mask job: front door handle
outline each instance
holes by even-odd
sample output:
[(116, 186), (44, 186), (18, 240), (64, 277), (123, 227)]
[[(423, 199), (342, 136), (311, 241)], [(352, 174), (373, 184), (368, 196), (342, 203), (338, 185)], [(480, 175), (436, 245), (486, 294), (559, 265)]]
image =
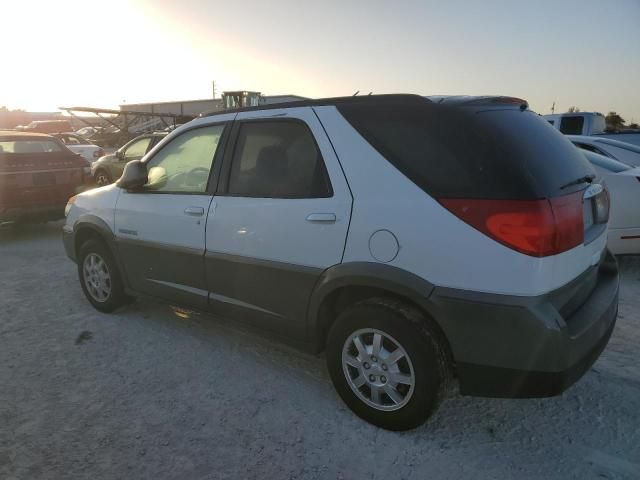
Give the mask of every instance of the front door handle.
[(336, 215), (333, 213), (311, 213), (306, 218), (307, 221), (317, 223), (336, 223)]
[(204, 214), (204, 208), (202, 207), (187, 207), (184, 211), (185, 214), (191, 216), (203, 216)]

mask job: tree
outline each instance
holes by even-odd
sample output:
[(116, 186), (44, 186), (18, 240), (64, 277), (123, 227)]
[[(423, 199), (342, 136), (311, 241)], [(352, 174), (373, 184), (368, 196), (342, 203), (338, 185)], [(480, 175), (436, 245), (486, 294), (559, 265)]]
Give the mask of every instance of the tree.
[(605, 117), (606, 125), (607, 129), (615, 131), (623, 129), (626, 122), (623, 118), (614, 111), (610, 111)]
[(640, 129), (640, 125), (637, 123), (633, 122), (628, 125), (628, 128), (633, 129)]
[(575, 106), (570, 106), (568, 110), (569, 113), (575, 113), (580, 112), (580, 108)]

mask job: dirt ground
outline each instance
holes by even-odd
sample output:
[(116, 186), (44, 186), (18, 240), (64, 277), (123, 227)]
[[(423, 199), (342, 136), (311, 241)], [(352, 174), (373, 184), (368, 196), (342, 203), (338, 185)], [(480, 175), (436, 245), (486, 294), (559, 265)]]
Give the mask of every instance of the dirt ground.
[(212, 317), (173, 311), (170, 307), (140, 301), (110, 316), (96, 312), (83, 297), (73, 264), (64, 255), (60, 235), (60, 222), (17, 230), (0, 230), (0, 479), (235, 479), (252, 478), (369, 479), (481, 478), (554, 479), (640, 479), (640, 259), (623, 258), (620, 316), (610, 344), (590, 372), (563, 396), (539, 400), (500, 400), (451, 396), (425, 426), (412, 432), (392, 433), (371, 426), (354, 416), (334, 393), (322, 358), (306, 355)]

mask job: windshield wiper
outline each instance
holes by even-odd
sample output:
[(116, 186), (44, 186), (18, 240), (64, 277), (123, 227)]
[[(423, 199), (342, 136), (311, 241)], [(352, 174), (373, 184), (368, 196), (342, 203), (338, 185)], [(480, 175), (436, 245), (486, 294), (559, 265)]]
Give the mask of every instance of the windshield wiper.
[(564, 185), (560, 187), (560, 189), (564, 189), (570, 186), (577, 185), (579, 185), (583, 183), (590, 183), (595, 179), (595, 175), (591, 174), (579, 178)]

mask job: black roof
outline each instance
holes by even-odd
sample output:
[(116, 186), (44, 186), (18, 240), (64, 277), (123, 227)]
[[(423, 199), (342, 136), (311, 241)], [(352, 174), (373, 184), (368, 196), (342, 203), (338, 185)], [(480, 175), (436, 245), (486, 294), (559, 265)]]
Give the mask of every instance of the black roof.
[(432, 103), (429, 99), (423, 96), (415, 94), (381, 94), (379, 95), (351, 96), (345, 97), (335, 97), (316, 99), (311, 99), (287, 102), (256, 106), (201, 113), (198, 117), (205, 117), (239, 112), (301, 107), (316, 106), (331, 106), (348, 105), (392, 103), (399, 105), (403, 104), (407, 105), (427, 102)]

